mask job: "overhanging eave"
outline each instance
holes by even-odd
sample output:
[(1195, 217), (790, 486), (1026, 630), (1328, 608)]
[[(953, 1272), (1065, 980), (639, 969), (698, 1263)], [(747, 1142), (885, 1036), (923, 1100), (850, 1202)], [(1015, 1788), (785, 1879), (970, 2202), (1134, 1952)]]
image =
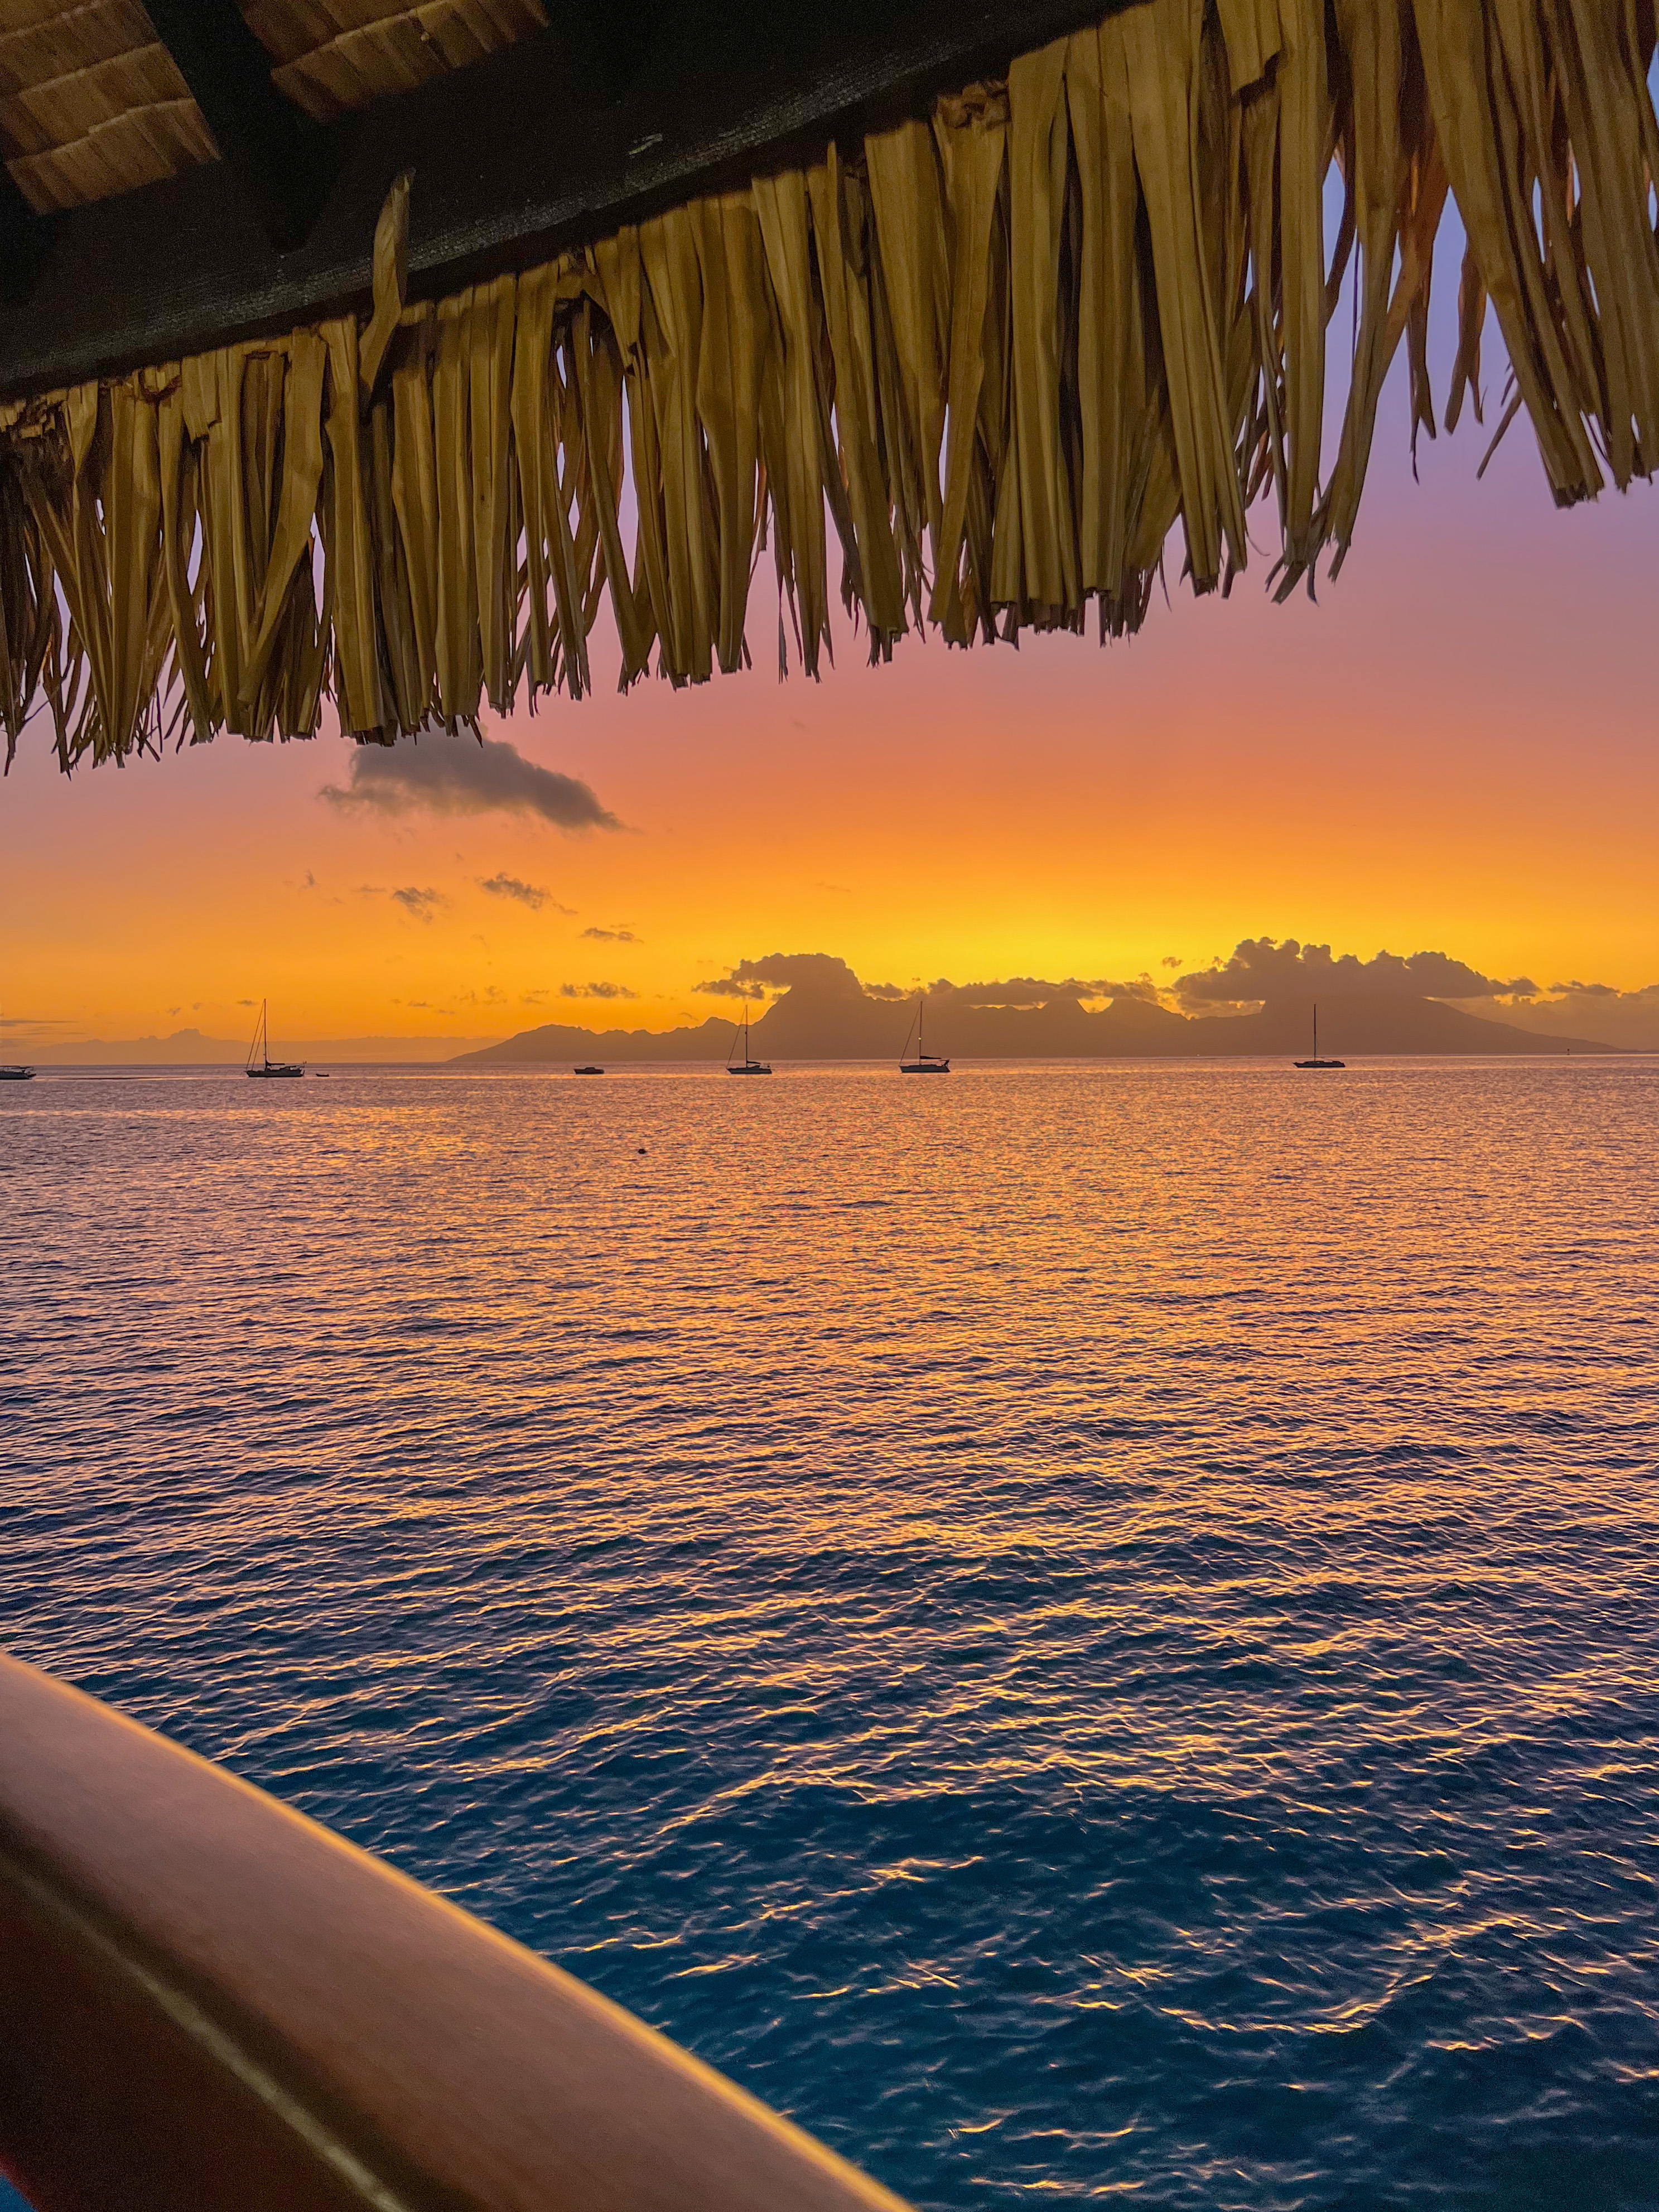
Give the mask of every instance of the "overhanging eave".
[(524, 269), (675, 203), (820, 154), (830, 139), (881, 128), (1102, 12), (1100, 0), (1031, 0), (1014, 9), (992, 0), (830, 1), (809, 11), (744, 0), (739, 4), (624, 10), (600, 38), (598, 12), (566, 8), (556, 27), (328, 126), (306, 126), (307, 155), (331, 186), (302, 242), (285, 252), (271, 242), (269, 200), (235, 188), (219, 163), (88, 205), (27, 219), (36, 266), (26, 297), (0, 307), (0, 397), (16, 397), (204, 351), (234, 340), (276, 332), (368, 301), (374, 222), (395, 177), (413, 168), (408, 264), (410, 296), (437, 298), (507, 269)]

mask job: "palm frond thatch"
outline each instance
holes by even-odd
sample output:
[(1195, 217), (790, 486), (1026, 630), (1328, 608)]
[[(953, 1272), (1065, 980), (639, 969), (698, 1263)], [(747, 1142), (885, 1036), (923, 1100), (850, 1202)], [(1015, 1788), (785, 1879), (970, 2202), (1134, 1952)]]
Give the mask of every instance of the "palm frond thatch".
[[(1656, 44), (1652, 0), (1138, 0), (860, 149), (679, 208), (549, 264), (434, 303), (403, 303), (401, 188), (381, 221), (374, 312), (0, 408), (0, 707), (10, 740), (44, 691), (65, 765), (181, 736), (308, 737), (331, 698), (347, 732), (381, 741), (592, 684), (588, 636), (608, 596), (629, 684), (652, 666), (677, 685), (744, 665), (754, 564), (769, 553), (778, 586), (778, 660), (816, 673), (831, 636), (831, 531), (843, 602), (879, 658), (906, 632), (932, 627), (956, 643), (1084, 626), (1091, 601), (1103, 637), (1135, 629), (1177, 520), (1192, 587), (1206, 592), (1248, 566), (1247, 509), (1270, 486), (1278, 515), (1280, 594), (1352, 542), (1384, 375), (1406, 341), (1414, 425), (1436, 432), (1425, 341), (1434, 240), (1449, 198), (1468, 238), (1447, 423), (1481, 404), (1480, 334), (1491, 301), (1511, 368), (1501, 428), (1525, 410), (1555, 499), (1565, 505), (1648, 473), (1659, 450), (1659, 130), (1646, 81)], [(1333, 312), (1352, 260), (1357, 263), (1346, 410), (1334, 454), (1322, 434)], [(1335, 164), (1342, 213), (1328, 238), (1325, 189)]]

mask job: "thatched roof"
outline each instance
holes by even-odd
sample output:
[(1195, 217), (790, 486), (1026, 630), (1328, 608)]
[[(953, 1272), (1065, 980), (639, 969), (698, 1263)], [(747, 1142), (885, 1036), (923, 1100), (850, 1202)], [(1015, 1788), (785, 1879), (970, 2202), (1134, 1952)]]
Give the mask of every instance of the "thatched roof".
[[(1510, 359), (1496, 428), (1526, 413), (1559, 502), (1646, 475), (1659, 448), (1659, 126), (1646, 83), (1656, 42), (1654, 0), (1140, 0), (1082, 21), (1077, 0), (894, 7), (826, 0), (817, 24), (734, 0), (722, 27), (631, 0), (589, 44), (538, 27), (530, 0), (443, 0), (378, 12), (370, 0), (110, 1), (52, 15), (36, 0), (0, 0), (11, 167), (32, 199), (88, 202), (21, 231), (19, 302), (1, 313), (0, 704), (11, 734), (44, 689), (65, 764), (179, 735), (307, 736), (331, 696), (347, 731), (382, 740), (591, 683), (588, 633), (608, 597), (629, 684), (653, 666), (678, 684), (745, 664), (751, 574), (763, 552), (776, 573), (778, 664), (817, 671), (838, 595), (876, 657), (913, 629), (967, 644), (1037, 629), (1138, 627), (1175, 526), (1194, 588), (1227, 585), (1249, 562), (1246, 509), (1270, 495), (1280, 542), (1265, 567), (1281, 594), (1345, 553), (1355, 530), (1382, 378), (1404, 343), (1417, 428), (1483, 413), (1480, 338), (1491, 303)], [(1431, 391), (1425, 337), (1435, 236), (1451, 201), (1468, 240), (1450, 389)], [(1334, 451), (1323, 433), (1328, 365), (1340, 344), (1348, 400)], [(1034, 37), (988, 76), (966, 72), (1023, 30)], [(1341, 214), (1327, 229), (1325, 187), (1335, 166)], [(1352, 329), (1330, 328), (1352, 272)], [(231, 175), (207, 167), (208, 122)]]
[[(0, 154), (31, 208), (40, 212), (96, 201), (173, 176), (219, 156), (210, 125), (140, 0), (0, 0)], [(315, 121), (329, 120), (479, 59), (546, 23), (541, 0), (250, 0), (241, 14), (270, 60), (270, 78), (281, 94)]]

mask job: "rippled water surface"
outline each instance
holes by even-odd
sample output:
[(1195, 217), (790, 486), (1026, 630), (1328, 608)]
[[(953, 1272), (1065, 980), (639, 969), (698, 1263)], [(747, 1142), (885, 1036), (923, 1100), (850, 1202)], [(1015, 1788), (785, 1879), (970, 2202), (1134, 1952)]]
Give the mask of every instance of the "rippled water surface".
[(963, 1067), (945, 1083), (836, 1067), (734, 1085), (716, 1073), (348, 1073), (289, 1086), (223, 1076), (39, 1082), (0, 1091), (0, 1638), (390, 1856), (629, 2005), (928, 2208), (1120, 2195), (1170, 2208), (1659, 2205), (1659, 1576), (1655, 1565), (1659, 1062), (1365, 1063), (1323, 1079), (1252, 1063)]

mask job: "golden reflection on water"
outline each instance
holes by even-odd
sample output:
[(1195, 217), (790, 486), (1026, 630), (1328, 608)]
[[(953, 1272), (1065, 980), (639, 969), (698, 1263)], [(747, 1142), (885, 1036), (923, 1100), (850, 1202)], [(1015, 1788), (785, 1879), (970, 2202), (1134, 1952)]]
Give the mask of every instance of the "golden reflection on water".
[(873, 1069), (785, 1070), (765, 1086), (700, 1074), (339, 1074), (314, 1088), (164, 1080), (99, 1087), (42, 1080), (0, 1110), (11, 1550), (3, 1611), (9, 1641), (272, 1785), (570, 1962), (922, 2201), (1137, 2187), (1158, 2203), (1487, 2203), (1513, 2154), (1618, 2204), (1654, 2154), (1655, 1659), (1655, 1066), (1633, 1061), (1358, 1064), (1330, 1080), (1261, 1064), (971, 1067), (924, 1087)]

